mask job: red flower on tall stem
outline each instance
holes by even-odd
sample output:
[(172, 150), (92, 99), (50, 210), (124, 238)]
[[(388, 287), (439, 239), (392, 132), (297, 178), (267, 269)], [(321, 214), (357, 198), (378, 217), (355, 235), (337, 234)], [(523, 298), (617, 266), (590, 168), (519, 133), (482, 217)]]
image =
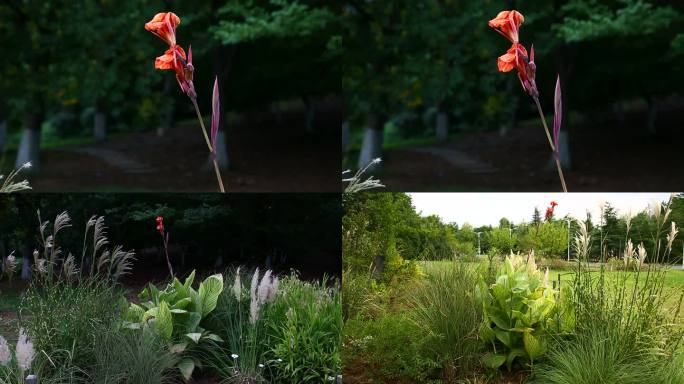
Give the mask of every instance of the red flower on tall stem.
[(159, 216), (156, 217), (157, 226), (156, 228), (159, 233), (163, 236), (164, 235), (165, 227), (164, 229), (163, 217)]
[(547, 208), (545, 217), (547, 221), (551, 220), (553, 217), (554, 212), (555, 208), (558, 204), (557, 202), (553, 201), (551, 201), (550, 206)]
[(497, 64), (500, 72), (509, 72), (516, 68), (520, 82), (523, 88), (534, 100), (541, 118), (548, 141), (555, 158), (556, 165), (563, 190), (567, 193), (567, 189), (560, 162), (560, 155), (558, 145), (558, 140), (561, 122), (561, 113), (559, 109), (561, 105), (560, 88), (560, 81), (557, 79), (554, 104), (555, 110), (553, 132), (553, 140), (549, 131), (539, 100), (539, 94), (536, 83), (536, 65), (534, 59), (534, 46), (530, 48), (529, 56), (526, 49), (519, 41), (520, 26), (524, 23), (524, 16), (516, 10), (501, 11), (494, 19), (489, 21), (488, 25), (512, 43), (512, 45), (503, 56), (498, 57)]

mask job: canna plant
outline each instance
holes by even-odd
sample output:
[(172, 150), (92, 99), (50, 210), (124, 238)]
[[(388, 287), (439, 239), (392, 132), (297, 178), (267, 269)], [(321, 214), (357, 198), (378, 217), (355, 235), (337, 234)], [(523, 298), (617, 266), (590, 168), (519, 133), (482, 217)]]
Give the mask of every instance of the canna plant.
[(204, 318), (216, 308), (219, 297), (224, 288), (222, 275), (218, 274), (207, 277), (199, 286), (197, 290), (192, 287), (195, 277), (195, 270), (181, 283), (176, 277), (164, 290), (160, 290), (151, 283), (138, 295), (141, 301), (140, 305), (131, 302), (124, 316), (123, 327), (129, 329), (143, 329), (155, 333), (169, 344), (170, 351), (181, 357), (177, 365), (184, 378), (189, 381), (195, 368), (201, 364), (200, 360), (192, 355), (192, 350), (201, 343), (218, 342), (223, 341), (219, 336), (204, 329), (200, 324)]
[(482, 279), (476, 288), (476, 297), (483, 310), (484, 319), (479, 329), (479, 337), (492, 348), (493, 352), (487, 353), (483, 358), (484, 365), (498, 370), (505, 363), (509, 371), (516, 360), (532, 363), (546, 352), (547, 344), (547, 329), (554, 324), (554, 311), (556, 307), (556, 293), (548, 281), (548, 269), (545, 275), (537, 269), (534, 259), (534, 255), (531, 251), (526, 260), (520, 255), (508, 256), (500, 268), (495, 282), (489, 286)]
[(145, 24), (145, 29), (149, 31), (167, 43), (169, 47), (162, 56), (157, 57), (155, 61), (155, 68), (161, 70), (173, 70), (181, 90), (190, 98), (201, 126), (203, 136), (211, 156), (219, 187), (221, 192), (225, 192), (224, 186), (218, 164), (216, 149), (216, 140), (219, 126), (220, 106), (218, 87), (218, 81), (216, 77), (213, 88), (212, 99), (211, 140), (207, 132), (197, 102), (197, 95), (193, 84), (194, 68), (192, 61), (192, 51), (190, 46), (187, 55), (182, 47), (176, 43), (176, 28), (181, 22), (180, 18), (173, 12), (156, 13), (151, 21)]
[(508, 49), (506, 53), (498, 58), (498, 68), (500, 72), (509, 72), (516, 68), (518, 77), (524, 90), (531, 96), (535, 103), (538, 111), (551, 149), (553, 154), (559, 177), (564, 193), (567, 189), (560, 161), (559, 137), (562, 118), (562, 104), (560, 79), (557, 75), (554, 97), (554, 104), (553, 139), (552, 139), (539, 99), (539, 93), (536, 83), (536, 65), (534, 61), (534, 46), (532, 46), (529, 53), (519, 40), (519, 30), (524, 21), (524, 16), (516, 10), (501, 11), (494, 19), (489, 21), (488, 25), (511, 42), (512, 46)]

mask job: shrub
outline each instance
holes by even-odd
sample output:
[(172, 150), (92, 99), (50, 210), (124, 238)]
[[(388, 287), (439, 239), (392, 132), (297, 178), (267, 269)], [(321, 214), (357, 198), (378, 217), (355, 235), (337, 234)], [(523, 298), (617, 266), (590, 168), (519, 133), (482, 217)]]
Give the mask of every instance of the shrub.
[(366, 319), (374, 318), (380, 316), (386, 309), (389, 304), (390, 298), (389, 294), (390, 290), (385, 284), (379, 283), (368, 274), (353, 272), (348, 269), (343, 272), (342, 281), (342, 315), (344, 321), (355, 318)]
[(476, 293), (484, 314), (484, 320), (479, 329), (479, 337), (493, 348), (493, 352), (485, 355), (482, 361), (489, 367), (498, 368), (505, 364), (510, 370), (516, 359), (534, 362), (546, 351), (546, 331), (554, 322), (552, 315), (556, 304), (555, 292), (551, 287), (547, 277), (537, 270), (532, 252), (527, 260), (519, 256), (508, 256), (499, 271), (496, 281), (488, 287), (483, 279), (477, 286)]
[(425, 353), (422, 334), (416, 327), (414, 321), (404, 313), (389, 313), (375, 320), (364, 320), (354, 319), (345, 323), (342, 355), (343, 365), (343, 374), (346, 378), (358, 373), (368, 377), (369, 382), (425, 382), (432, 376), (437, 376), (437, 370), (442, 367), (441, 362), (433, 360), (432, 353)]
[(425, 345), (434, 360), (440, 362), (444, 368), (444, 377), (451, 382), (458, 378), (462, 378), (476, 367), (479, 354), (480, 345), (477, 339), (477, 330), (483, 319), (480, 309), (476, 304), (474, 289), (478, 282), (477, 272), (470, 267), (456, 261), (427, 275), (423, 282), (414, 290), (409, 299), (410, 316), (416, 327), (425, 338)]
[[(39, 283), (31, 285), (22, 299), (19, 312), (20, 322), (27, 330), (41, 358), (45, 356), (49, 357), (49, 362), (45, 364), (42, 376), (48, 378), (59, 374), (59, 370), (72, 369), (79, 371), (94, 364), (94, 349), (102, 334), (116, 324), (122, 308), (118, 305), (119, 291), (106, 282), (95, 280), (86, 280), (76, 285), (60, 282), (45, 286)], [(81, 376), (81, 372), (76, 372), (74, 376)]]
[(153, 333), (139, 330), (133, 331), (114, 328), (102, 333), (98, 343), (94, 350), (95, 363), (89, 376), (93, 383), (100, 384), (163, 384), (177, 382), (177, 375), (173, 369), (177, 362), (177, 358), (169, 352), (166, 343)]
[(269, 354), (269, 360), (278, 362), (273, 371), (273, 378), (279, 382), (316, 383), (329, 381), (341, 372), (340, 352), (341, 336), (341, 299), (337, 285), (327, 288), (328, 282), (325, 278), (317, 283), (302, 282), (294, 274), (283, 279), (280, 285), (280, 291), (269, 308), (265, 319), (270, 337), (273, 343)]

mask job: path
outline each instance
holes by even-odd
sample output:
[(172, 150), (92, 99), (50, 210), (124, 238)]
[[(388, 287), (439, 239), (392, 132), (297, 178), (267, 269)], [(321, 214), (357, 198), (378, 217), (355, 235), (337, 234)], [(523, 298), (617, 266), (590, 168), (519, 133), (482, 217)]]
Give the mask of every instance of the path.
[(84, 154), (98, 158), (107, 164), (123, 172), (133, 174), (142, 174), (154, 172), (154, 169), (148, 164), (143, 163), (134, 158), (134, 155), (128, 153), (124, 153), (116, 150), (99, 147), (85, 147), (81, 148), (76, 148), (66, 149), (67, 152), (71, 152), (79, 154)]
[(456, 149), (441, 147), (419, 147), (409, 149), (409, 151), (431, 155), (442, 159), (453, 166), (462, 170), (468, 173), (479, 174), (490, 174), (495, 172), (498, 170), (491, 165), (464, 152)]

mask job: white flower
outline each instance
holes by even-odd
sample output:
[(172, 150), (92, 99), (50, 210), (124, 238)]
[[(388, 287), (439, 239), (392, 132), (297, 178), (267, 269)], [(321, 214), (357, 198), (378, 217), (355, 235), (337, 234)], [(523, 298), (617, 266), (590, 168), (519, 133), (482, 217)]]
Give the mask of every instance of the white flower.
[(260, 364), (262, 363), (258, 364), (259, 368), (264, 368), (264, 364)]
[(0, 336), (0, 366), (7, 366), (11, 359), (11, 352), (8, 344), (6, 339), (4, 337)]
[(279, 362), (279, 363), (283, 361), (280, 357), (278, 360), (277, 358), (277, 362)]
[(240, 301), (241, 297), (242, 287), (240, 279), (240, 268), (239, 266), (235, 273), (235, 280), (233, 286), (233, 292), (236, 299), (236, 300)]
[(236, 354), (231, 354), (231, 356), (233, 359), (237, 359), (239, 356)]
[(250, 324), (255, 325), (258, 318), (259, 306), (259, 300), (257, 294), (258, 283), (259, 269), (257, 268), (254, 273), (252, 277), (250, 291), (251, 300), (250, 303)]
[(29, 369), (32, 363), (35, 356), (35, 352), (33, 344), (28, 338), (28, 336), (23, 328), (21, 328), (16, 348), (16, 355), (17, 363), (21, 370), (26, 371)]
[(28, 168), (27, 169), (32, 167), (32, 163), (30, 161), (25, 163), (24, 163), (22, 167), (24, 168)]

